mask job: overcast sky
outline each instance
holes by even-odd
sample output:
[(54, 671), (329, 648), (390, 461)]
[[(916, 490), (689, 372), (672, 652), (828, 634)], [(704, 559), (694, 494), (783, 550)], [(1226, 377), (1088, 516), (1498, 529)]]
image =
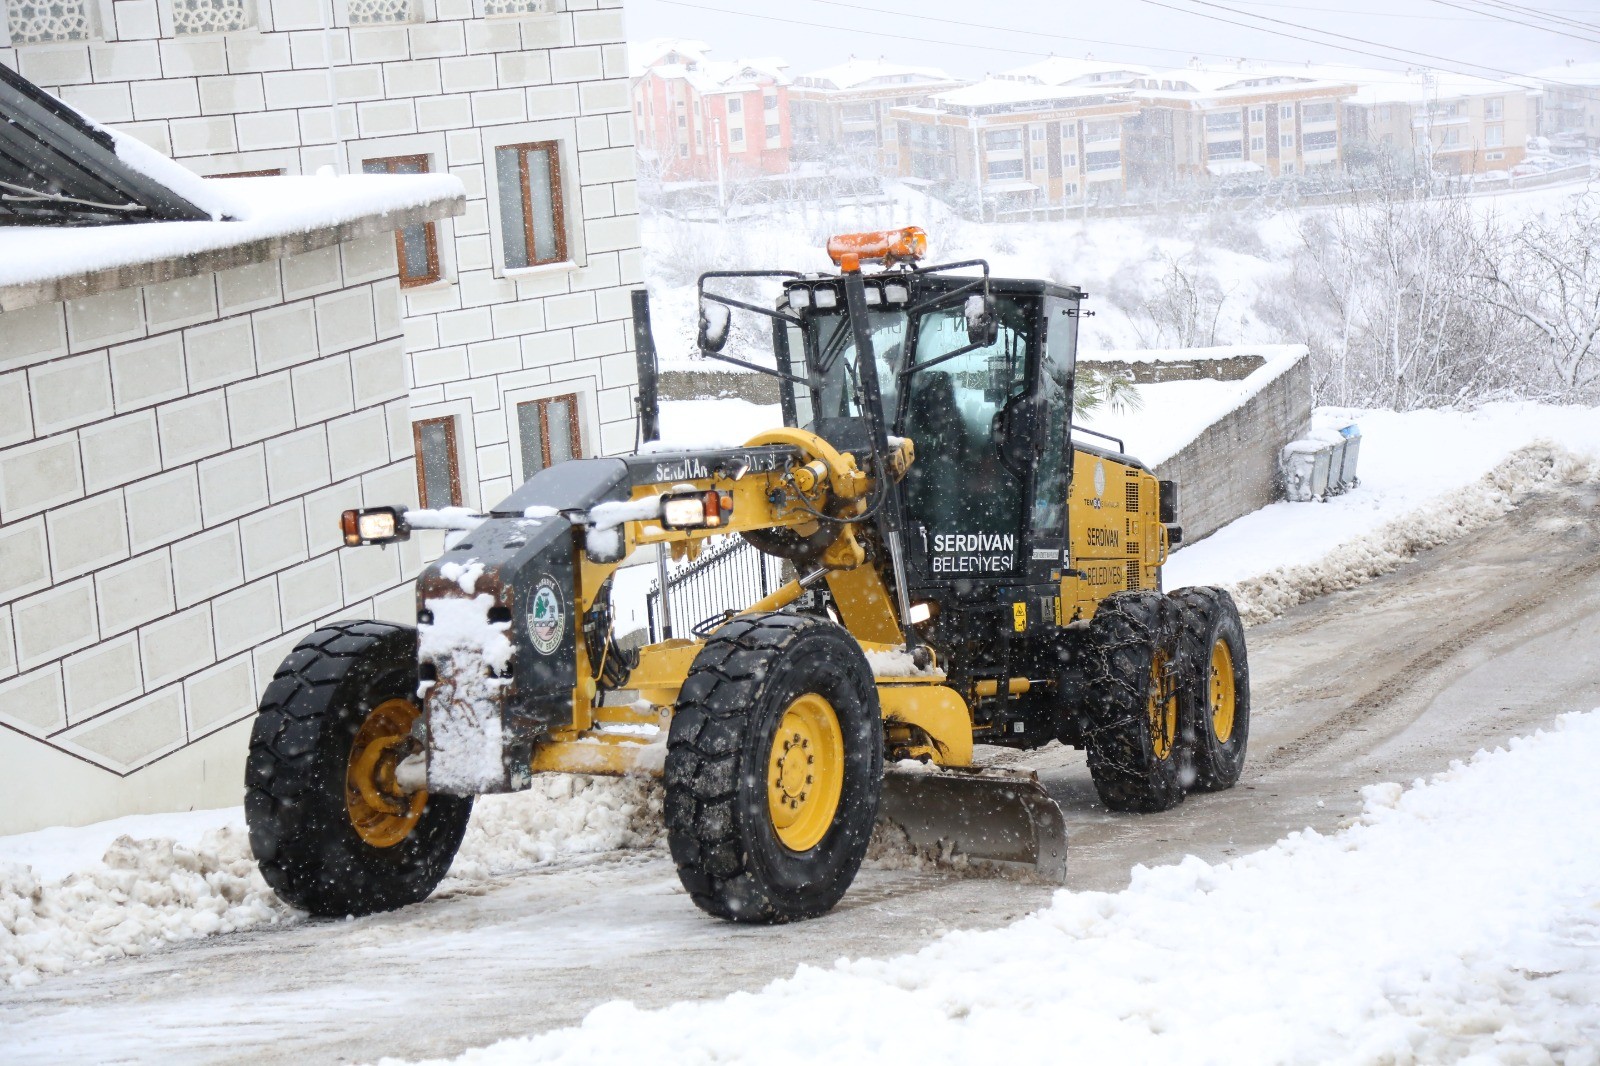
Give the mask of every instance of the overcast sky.
[[(1600, 0), (1557, 0), (1549, 4), (1503, 0), (1115, 0), (1099, 3), (1057, 0), (624, 0), (629, 40), (675, 35), (710, 41), (715, 59), (780, 55), (796, 74), (855, 56), (928, 63), (969, 78), (1022, 65), (1051, 54), (1122, 60), (1150, 66), (1181, 66), (1197, 53), (1205, 61), (1245, 58), (1284, 62), (1338, 62), (1397, 68), (1423, 64), (1491, 78), (1563, 63), (1600, 61)], [(1368, 41), (1338, 40), (1330, 32)]]

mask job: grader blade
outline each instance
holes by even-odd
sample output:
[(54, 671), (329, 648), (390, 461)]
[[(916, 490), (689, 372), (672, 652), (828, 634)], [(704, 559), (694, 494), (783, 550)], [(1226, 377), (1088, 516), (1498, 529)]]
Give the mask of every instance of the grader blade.
[(904, 832), (913, 848), (969, 860), (975, 868), (992, 867), (997, 873), (1018, 872), (1052, 883), (1065, 883), (1067, 834), (1062, 811), (1039, 783), (1035, 772), (1014, 770), (901, 770), (891, 767), (885, 772), (879, 818)]

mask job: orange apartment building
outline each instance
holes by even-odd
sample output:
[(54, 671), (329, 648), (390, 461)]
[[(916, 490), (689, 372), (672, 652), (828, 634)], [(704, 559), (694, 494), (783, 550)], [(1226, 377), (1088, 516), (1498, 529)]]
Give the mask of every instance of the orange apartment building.
[(1341, 104), (1359, 88), (1350, 79), (1335, 80), (1310, 71), (1234, 67), (1224, 68), (1191, 67), (1150, 73), (1131, 82), (1140, 111), (1128, 125), (1127, 152), (1130, 182), (1143, 186), (1159, 186), (1178, 181), (1245, 175), (1277, 177), (1340, 167), (1342, 160)]
[(1123, 124), (1139, 112), (1130, 90), (1115, 86), (1058, 86), (1011, 79), (989, 79), (974, 85), (937, 94), (926, 104), (894, 108), (891, 114), (896, 124), (898, 175), (914, 181), (967, 187), (987, 218), (1001, 218), (1095, 199), (1101, 190), (1124, 191), (1127, 175), (1123, 154)]
[(1346, 132), (1352, 141), (1399, 152), (1440, 176), (1462, 176), (1510, 169), (1525, 160), (1527, 139), (1538, 131), (1539, 90), (1512, 83), (1433, 71), (1404, 72), (1375, 70), (1359, 72), (1360, 90), (1346, 105)]
[(789, 91), (790, 80), (783, 60), (772, 58), (714, 62), (706, 57), (711, 47), (702, 41), (658, 40), (632, 46), (634, 67), (631, 86), (638, 150), (642, 166), (655, 168), (663, 181), (712, 181), (784, 173), (789, 171), (791, 138)]
[(894, 64), (883, 59), (867, 60), (851, 57), (846, 63), (796, 76), (788, 91), (793, 129), (793, 157), (798, 160), (857, 159), (888, 174), (898, 169), (898, 143), (890, 114), (895, 107), (925, 104), (932, 95), (962, 86), (963, 82), (934, 67)]

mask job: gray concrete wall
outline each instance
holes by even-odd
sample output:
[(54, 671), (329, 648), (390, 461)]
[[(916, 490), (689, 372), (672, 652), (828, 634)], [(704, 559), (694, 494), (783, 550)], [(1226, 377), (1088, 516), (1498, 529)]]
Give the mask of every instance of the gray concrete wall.
[(1179, 516), (1185, 543), (1193, 543), (1226, 524), (1281, 497), (1277, 458), (1284, 444), (1302, 435), (1311, 422), (1310, 362), (1304, 355), (1244, 404), (1207, 428), (1189, 444), (1154, 469), (1159, 477), (1176, 481), (1179, 488)]

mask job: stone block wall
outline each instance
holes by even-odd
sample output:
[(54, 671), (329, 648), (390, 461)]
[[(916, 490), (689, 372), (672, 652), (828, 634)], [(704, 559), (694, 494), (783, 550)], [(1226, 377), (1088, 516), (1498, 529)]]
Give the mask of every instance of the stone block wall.
[(1309, 361), (1302, 350), (1300, 356), (1249, 399), (1212, 424), (1170, 458), (1154, 466), (1157, 476), (1175, 481), (1179, 489), (1179, 517), (1185, 543), (1193, 543), (1230, 522), (1282, 498), (1277, 458), (1284, 445), (1303, 435), (1311, 420), (1311, 386)]
[(417, 549), (342, 551), (336, 518), (346, 507), (416, 500), (394, 240), (381, 233), (277, 260), (0, 313), (0, 753), (9, 800), (0, 807), (0, 833), (150, 810), (219, 806), (239, 802), (246, 738), (258, 695), (293, 642), (320, 622), (341, 617), (415, 617), (409, 583), (420, 562)]
[[(484, 0), (417, 0), (394, 8), (402, 22), (380, 25), (353, 25), (348, 0), (254, 0), (251, 26), (234, 32), (176, 35), (172, 0), (85, 0), (94, 13), (92, 39), (11, 45), (0, 35), (0, 61), (102, 122), (115, 125), (205, 176), (273, 170), (306, 175), (325, 165), (358, 173), (366, 159), (422, 156), (429, 170), (457, 174), (468, 189), (465, 215), (435, 223), (440, 281), (403, 290), (414, 418), (454, 418), (463, 501), (468, 506), (489, 506), (522, 480), (516, 403), (575, 393), (584, 454), (615, 453), (633, 446), (636, 375), (631, 350), (629, 290), (642, 282), (632, 122), (621, 0), (511, 0), (495, 7), (512, 13), (486, 16)], [(568, 255), (565, 262), (511, 270), (504, 267), (494, 159), (497, 145), (557, 141)]]

